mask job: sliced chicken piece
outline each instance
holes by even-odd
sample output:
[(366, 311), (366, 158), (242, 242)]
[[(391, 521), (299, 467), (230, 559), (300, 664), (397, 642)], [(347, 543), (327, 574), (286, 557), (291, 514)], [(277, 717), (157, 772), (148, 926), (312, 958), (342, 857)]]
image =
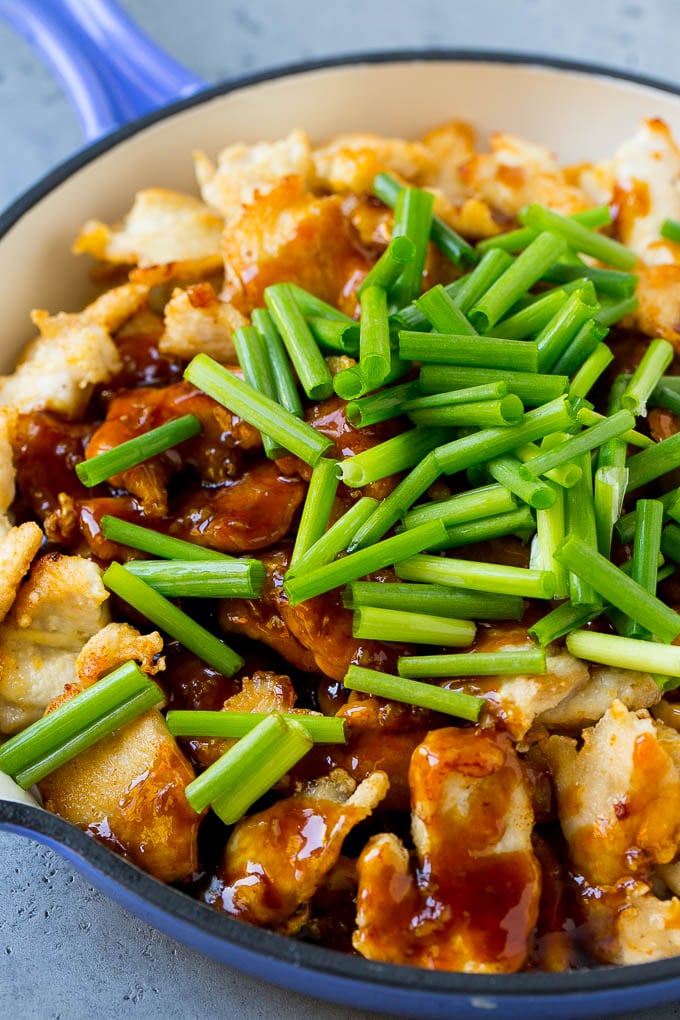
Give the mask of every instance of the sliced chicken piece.
[(73, 246), (75, 254), (86, 253), (109, 263), (136, 266), (131, 278), (152, 286), (168, 279), (198, 279), (220, 270), (220, 240), (224, 221), (196, 197), (161, 188), (149, 188), (137, 193), (133, 206), (120, 226), (109, 226), (95, 219), (85, 223)]
[(389, 780), (383, 772), (375, 772), (358, 786), (343, 770), (335, 770), (329, 776), (310, 785), (301, 792), (239, 822), (231, 835), (220, 867), (204, 899), (217, 909), (257, 925), (271, 927), (291, 933), (299, 929), (305, 920), (307, 904), (338, 860), (345, 838), (355, 826), (369, 816), (388, 791)]
[(159, 349), (161, 353), (178, 357), (188, 361), (198, 353), (206, 353), (222, 363), (236, 361), (236, 356), (232, 338), (234, 330), (247, 324), (247, 319), (233, 306), (218, 299), (209, 283), (197, 283), (184, 290), (175, 288), (164, 310), (164, 331), (159, 343)]
[(550, 729), (577, 729), (594, 724), (605, 715), (615, 700), (619, 701), (629, 710), (649, 708), (661, 699), (661, 690), (649, 674), (609, 667), (592, 667), (589, 680), (559, 703), (541, 714), (536, 721)]
[(28, 570), (42, 543), (44, 536), (39, 526), (32, 522), (28, 522), (12, 528), (5, 534), (0, 537), (0, 622), (4, 620), (15, 599), (18, 588)]
[(636, 271), (638, 276), (637, 296), (639, 304), (632, 320), (642, 333), (651, 338), (661, 337), (673, 343), (677, 350), (680, 350), (680, 264), (670, 263), (655, 265), (639, 265)]
[(491, 973), (513, 972), (521, 968), (528, 956), (530, 936), (536, 922), (540, 890), (540, 868), (531, 845), (533, 814), (523, 770), (506, 735), (477, 729), (444, 728), (430, 732), (411, 758), (412, 826), (418, 864), (413, 868), (403, 843), (390, 833), (371, 838), (358, 861), (359, 890), (355, 948), (367, 958), (440, 970)]
[(357, 133), (340, 135), (312, 153), (316, 187), (331, 192), (363, 194), (370, 194), (375, 176), (382, 172), (396, 173), (400, 177), (413, 184), (421, 183), (424, 176), (433, 172), (435, 166), (433, 156), (425, 144), (398, 139), (385, 138), (375, 134)]
[(76, 662), (76, 670), (78, 681), (82, 688), (88, 687), (105, 675), (128, 661), (135, 661), (143, 672), (152, 676), (165, 669), (165, 661), (162, 655), (163, 647), (163, 639), (157, 631), (142, 635), (137, 629), (126, 623), (109, 623), (89, 639), (79, 653)]

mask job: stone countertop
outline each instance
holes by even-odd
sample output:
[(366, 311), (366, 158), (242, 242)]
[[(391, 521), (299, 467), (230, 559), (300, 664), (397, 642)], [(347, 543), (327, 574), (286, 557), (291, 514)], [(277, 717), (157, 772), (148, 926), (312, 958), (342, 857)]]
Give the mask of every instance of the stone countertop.
[[(674, 0), (572, 0), (567, 4), (551, 0), (422, 0), (421, 4), (400, 5), (379, 0), (344, 0), (342, 6), (299, 0), (282, 5), (270, 0), (203, 0), (200, 6), (176, 0), (124, 0), (123, 6), (167, 50), (209, 81), (297, 60), (361, 51), (433, 46), (518, 50), (599, 63), (680, 83), (676, 41), (680, 30), (680, 5)], [(46, 848), (11, 834), (0, 833), (0, 873), (5, 888), (0, 903), (0, 992), (4, 1014), (16, 1020), (80, 1020), (96, 1015), (104, 1020), (131, 1017), (171, 1020), (228, 1015), (246, 1020), (332, 1020), (369, 1018), (367, 1014), (307, 999), (242, 976), (187, 949), (144, 924), (92, 888), (66, 862)], [(0, 169), (0, 208), (82, 143), (78, 125), (57, 84), (24, 43), (0, 22), (0, 124), (5, 141)], [(679, 1005), (627, 1015), (629, 1020), (669, 1020), (680, 1017)]]

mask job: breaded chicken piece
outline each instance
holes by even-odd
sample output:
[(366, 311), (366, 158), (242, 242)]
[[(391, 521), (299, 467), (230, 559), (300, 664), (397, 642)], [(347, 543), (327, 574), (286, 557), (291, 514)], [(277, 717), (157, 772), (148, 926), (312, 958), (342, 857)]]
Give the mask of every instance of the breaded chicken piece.
[(13, 458), (13, 442), (15, 437), (17, 414), (13, 408), (1, 407), (0, 412), (0, 517), (5, 516), (15, 497), (15, 470)]
[(336, 769), (327, 777), (309, 785), (301, 792), (239, 822), (232, 833), (216, 876), (205, 896), (206, 901), (217, 909), (257, 925), (272, 927), (292, 933), (300, 928), (305, 919), (305, 906), (337, 861), (345, 838), (355, 826), (369, 816), (386, 794), (390, 782), (384, 772), (375, 772), (357, 786), (344, 770)]
[(615, 700), (619, 701), (628, 709), (633, 711), (653, 706), (661, 699), (662, 693), (650, 674), (604, 666), (591, 668), (590, 677), (587, 683), (566, 697), (557, 705), (543, 712), (536, 721), (549, 728), (566, 729), (577, 729), (594, 724), (603, 717)]
[(670, 263), (648, 266), (640, 263), (636, 270), (638, 277), (637, 295), (638, 299), (638, 307), (631, 319), (643, 334), (652, 338), (661, 337), (673, 343), (677, 351), (680, 350), (680, 264)]
[(534, 819), (525, 776), (508, 736), (490, 731), (449, 727), (429, 732), (411, 758), (412, 829), (418, 863), (412, 867), (407, 850), (395, 835), (384, 834), (371, 838), (360, 856), (357, 926), (353, 941), (355, 949), (367, 958), (434, 969), (484, 973), (512, 972), (520, 969), (527, 957), (531, 932), (536, 922), (540, 890), (540, 868), (530, 843)]
[(427, 175), (435, 171), (435, 161), (427, 146), (421, 142), (412, 142), (401, 139), (387, 138), (372, 133), (351, 133), (337, 136), (321, 147), (312, 152), (315, 188), (336, 193), (370, 194), (375, 176), (382, 172), (395, 173), (409, 183), (420, 184)]
[[(193, 770), (172, 737), (160, 712), (154, 708), (97, 743), (49, 775), (39, 784), (45, 807), (114, 848), (161, 881), (172, 882), (186, 878), (196, 870), (198, 862), (197, 836), (200, 817), (186, 801), (185, 789), (194, 777)], [(73, 693), (77, 696), (79, 686), (75, 685)]]
[(219, 153), (217, 166), (201, 151), (194, 152), (195, 171), (204, 201), (223, 215), (228, 225), (240, 215), (242, 206), (251, 204), (258, 195), (266, 195), (284, 178), (293, 175), (299, 178), (303, 188), (308, 189), (314, 170), (309, 139), (304, 131), (297, 129), (284, 138), (273, 142), (259, 142), (251, 146), (241, 142), (228, 146)]
[(198, 283), (183, 290), (175, 288), (164, 310), (164, 331), (159, 342), (159, 352), (188, 360), (200, 353), (206, 353), (222, 363), (235, 363), (236, 356), (232, 337), (234, 330), (248, 324), (248, 320), (233, 306), (218, 299), (209, 283)]
[(0, 538), (0, 621), (4, 620), (15, 599), (18, 587), (28, 570), (42, 543), (43, 533), (39, 526), (32, 522), (26, 522), (13, 528)]
[(76, 682), (76, 661), (82, 646), (108, 622), (106, 603), (108, 593), (102, 584), (100, 568), (90, 560), (58, 554), (48, 554), (39, 559), (19, 589), (10, 613), (0, 626), (0, 732), (16, 732), (40, 717), (48, 704), (62, 693), (67, 684)]
[(74, 254), (86, 253), (106, 262), (134, 266), (131, 279), (152, 286), (169, 278), (184, 279), (199, 279), (220, 269), (220, 239), (223, 221), (202, 202), (193, 196), (162, 188), (150, 188), (138, 192), (132, 207), (120, 225), (110, 226), (94, 219), (85, 223), (73, 246)]
[(90, 638), (81, 649), (76, 660), (77, 679), (82, 688), (87, 688), (102, 677), (128, 661), (135, 661), (144, 673), (152, 676), (165, 669), (165, 660), (162, 655), (163, 647), (163, 639), (157, 631), (142, 635), (137, 629), (126, 623), (109, 623)]

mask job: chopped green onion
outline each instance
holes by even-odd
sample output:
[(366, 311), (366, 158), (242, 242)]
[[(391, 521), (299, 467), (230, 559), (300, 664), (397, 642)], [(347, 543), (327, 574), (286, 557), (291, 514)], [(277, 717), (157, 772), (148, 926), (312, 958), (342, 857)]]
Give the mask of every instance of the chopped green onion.
[(505, 383), (510, 391), (520, 397), (525, 405), (538, 406), (558, 398), (567, 392), (569, 381), (567, 377), (492, 369), (472, 368), (463, 366), (433, 365), (424, 364), (421, 370), (420, 379), (420, 387), (423, 393), (432, 394), (464, 387), (469, 387), (501, 381)]
[(661, 407), (673, 411), (676, 415), (680, 415), (680, 393), (668, 386), (665, 381), (656, 386), (650, 398), (653, 405)]
[(354, 581), (350, 583), (343, 596), (344, 607), (354, 609), (364, 606), (372, 606), (389, 609), (400, 609), (404, 611), (477, 620), (486, 619), (496, 620), (507, 619), (520, 620), (524, 612), (522, 597), (486, 592), (469, 591), (431, 584), (390, 583)]
[(538, 296), (537, 299), (507, 318), (503, 319), (494, 326), (494, 335), (501, 338), (523, 340), (536, 334), (543, 330), (564, 305), (568, 298), (568, 292), (564, 289), (553, 289), (546, 293)]
[(554, 468), (574, 460), (582, 454), (594, 450), (608, 440), (619, 436), (635, 426), (635, 418), (630, 412), (622, 410), (603, 420), (575, 436), (571, 436), (558, 445), (526, 463), (521, 470), (527, 478), (537, 477)]
[(107, 539), (156, 556), (171, 560), (218, 561), (235, 561), (233, 557), (219, 551), (157, 532), (152, 529), (139, 526), (109, 515), (103, 515), (100, 524), (103, 534)]
[(345, 688), (443, 713), (476, 722), (484, 705), (484, 699), (461, 692), (450, 690), (433, 685), (407, 679), (352, 665), (343, 681)]
[[(637, 528), (637, 515), (635, 510), (620, 518), (615, 525), (619, 540), (623, 545), (632, 542)], [(665, 517), (670, 516), (674, 518), (680, 511), (680, 488), (676, 488), (657, 497), (664, 507)]]
[(361, 301), (360, 338), (360, 348), (359, 369), (364, 380), (367, 390), (373, 390), (382, 385), (389, 374), (391, 365), (390, 333), (387, 308), (387, 292), (378, 286), (370, 286), (363, 291)]
[(571, 399), (586, 396), (609, 365), (614, 360), (614, 355), (610, 348), (603, 343), (599, 343), (574, 376), (569, 388), (569, 395)]
[(185, 370), (184, 377), (216, 400), (264, 433), (271, 436), (277, 443), (310, 465), (314, 465), (328, 447), (332, 445), (332, 440), (316, 432), (311, 426), (295, 417), (291, 412), (258, 392), (206, 354), (199, 354), (193, 358)]
[(195, 415), (187, 414), (133, 438), (76, 465), (76, 473), (80, 481), (88, 487), (92, 487), (115, 475), (126, 471), (200, 433), (202, 428), (201, 423)]
[[(637, 500), (636, 508), (637, 518), (631, 573), (631, 577), (649, 593), (655, 596), (657, 588), (658, 565), (664, 510), (664, 506), (660, 501), (651, 499)], [(636, 621), (630, 621), (626, 629), (626, 636), (633, 638), (650, 638), (650, 632)]]
[(569, 591), (567, 570), (554, 557), (554, 552), (566, 535), (566, 499), (563, 488), (551, 486), (555, 499), (550, 506), (537, 509), (536, 516), (536, 537), (533, 544), (530, 565), (533, 569), (552, 571), (555, 577), (555, 598), (565, 598)]
[(555, 234), (541, 233), (536, 237), (470, 310), (469, 317), (472, 323), (482, 333), (493, 327), (532, 286), (540, 279), (543, 274), (565, 251), (565, 242)]
[(457, 303), (448, 293), (442, 285), (438, 284), (427, 291), (419, 298), (415, 298), (415, 304), (435, 330), (439, 333), (447, 333), (471, 336), (477, 336), (476, 331), (459, 307)]
[(339, 467), (342, 480), (345, 484), (353, 488), (360, 487), (410, 468), (419, 463), (425, 454), (444, 441), (449, 433), (447, 429), (433, 428), (416, 428), (406, 431), (340, 462)]
[(471, 561), (427, 555), (415, 555), (395, 563), (395, 572), (400, 579), (448, 585), (455, 587), (467, 587), (475, 590), (539, 598), (553, 598), (555, 583), (553, 573), (493, 563)]
[(350, 552), (368, 546), (382, 538), (385, 534), (410, 508), (437, 479), (441, 473), (433, 453), (429, 452), (376, 508), (366, 522), (357, 530), (348, 547)]
[(494, 479), (522, 500), (537, 509), (545, 509), (552, 506), (556, 502), (557, 493), (554, 487), (548, 482), (540, 482), (536, 479), (527, 479), (521, 472), (521, 463), (512, 453), (491, 459), (485, 463), (485, 469)]
[(561, 284), (584, 278), (590, 280), (601, 293), (610, 295), (617, 298), (626, 298), (634, 295), (638, 282), (638, 276), (629, 273), (592, 267), (583, 264), (575, 265), (570, 265), (563, 263), (556, 263), (543, 275), (543, 280), (553, 283)]
[(680, 433), (677, 433), (657, 443), (653, 446), (629, 458), (626, 462), (629, 472), (628, 492), (634, 491), (640, 487), (671, 471), (680, 465)]
[(406, 412), (427, 409), (503, 398), (508, 394), (508, 386), (504, 381), (499, 380), (489, 383), (466, 387), (426, 396), (419, 396), (407, 397), (403, 402), (403, 410)]
[(286, 283), (276, 283), (264, 289), (265, 302), (281, 336), (305, 392), (310, 399), (317, 400), (327, 398), (332, 393), (332, 382), (330, 372), (302, 312), (295, 299), (295, 292)]
[(393, 236), (387, 247), (368, 273), (357, 289), (357, 297), (361, 298), (366, 289), (373, 286), (388, 290), (394, 285), (408, 263), (413, 260), (416, 254), (416, 247), (412, 239), (402, 234), (401, 236)]
[[(535, 231), (529, 227), (523, 227), (496, 235), (478, 242), (477, 249), (484, 252), (498, 248), (514, 253), (520, 251), (528, 245), (537, 235)], [(612, 220), (611, 212), (608, 206), (603, 205), (571, 214), (571, 218), (589, 228), (595, 228), (611, 224)]]
[[(545, 472), (545, 478), (564, 488), (571, 488), (580, 480), (582, 473), (578, 464), (572, 462)], [(541, 455), (541, 448), (532, 442), (524, 444), (514, 450), (514, 454), (523, 464)]]
[(464, 277), (460, 287), (452, 296), (461, 312), (466, 313), (512, 263), (512, 257), (500, 249), (494, 249), (485, 253), (472, 272)]
[(406, 403), (411, 399), (417, 397), (420, 392), (418, 380), (413, 380), (380, 391), (361, 398), (353, 400), (346, 405), (346, 416), (351, 425), (356, 428), (369, 426), (401, 415), (404, 411)]
[(608, 334), (608, 328), (603, 326), (593, 318), (585, 322), (554, 365), (552, 370), (559, 374), (574, 375), (600, 346), (602, 341)]
[(276, 713), (264, 719), (186, 787), (185, 791), (188, 802), (198, 814), (210, 805), (223, 822), (228, 825), (233, 824), (307, 753), (313, 742), (307, 732), (295, 721), (287, 721)]
[(562, 307), (538, 335), (535, 342), (538, 354), (538, 364), (541, 372), (550, 372), (554, 368), (557, 374), (569, 375), (569, 372), (559, 368), (559, 363), (565, 351), (570, 345), (581, 329), (592, 317), (597, 309), (583, 300), (579, 292), (571, 295)]
[(533, 372), (538, 371), (538, 355), (536, 346), (530, 342), (446, 333), (423, 333), (401, 330), (399, 334), (399, 354), (402, 359), (409, 359), (425, 363), (448, 364), (497, 369), (512, 369), (516, 371)]
[(676, 563), (680, 563), (680, 527), (674, 524), (670, 524), (663, 529), (661, 540), (661, 549), (663, 553), (673, 559)]
[(150, 587), (146, 582), (135, 576), (119, 564), (113, 562), (101, 578), (108, 588), (153, 623), (225, 676), (232, 676), (243, 664), (244, 659), (176, 606)]
[(331, 459), (321, 458), (313, 469), (290, 561), (291, 570), (302, 559), (310, 548), (323, 536), (331, 513), (339, 482), (337, 471), (338, 462)]
[[(606, 416), (594, 411), (590, 406), (584, 406), (579, 409), (577, 413), (577, 421), (581, 424), (589, 428), (608, 420)], [(644, 449), (648, 448), (654, 445), (654, 440), (648, 436), (633, 429), (631, 429), (621, 434), (620, 439), (626, 443)]]
[[(246, 382), (255, 389), (273, 400), (277, 400), (277, 390), (265, 342), (260, 333), (252, 325), (235, 329), (232, 337), (236, 354)], [(275, 459), (282, 456), (285, 452), (283, 448), (277, 445), (271, 437), (265, 434), (262, 438), (264, 451), (268, 458)]]
[(467, 403), (452, 404), (409, 411), (409, 416), (416, 426), (471, 426), (486, 427), (515, 425), (521, 423), (524, 417), (524, 406), (519, 398), (514, 393), (494, 400), (480, 400)]
[(620, 570), (575, 534), (569, 534), (555, 554), (556, 558), (591, 586), (599, 595), (646, 628), (663, 642), (673, 641), (680, 633), (680, 616)]
[(667, 676), (676, 676), (680, 674), (680, 647), (614, 635), (598, 633), (592, 631), (576, 630), (568, 635), (566, 641), (567, 647), (571, 654), (579, 658), (619, 668), (643, 672), (657, 673)]
[(397, 196), (394, 208), (393, 237), (407, 236), (413, 243), (415, 250), (414, 256), (406, 265), (391, 289), (391, 298), (397, 308), (407, 305), (417, 297), (421, 289), (423, 272), (427, 254), (427, 246), (432, 225), (432, 211), (435, 197), (432, 193), (413, 187), (408, 187), (400, 190)]
[(447, 535), (446, 540), (432, 547), (433, 551), (455, 548), (471, 544), (490, 540), (508, 535), (527, 537), (535, 531), (536, 527), (532, 514), (528, 506), (525, 505), (506, 513), (485, 517), (464, 523), (446, 527)]
[(252, 314), (252, 323), (258, 331), (264, 343), (269, 356), (272, 373), (276, 388), (276, 398), (278, 403), (297, 418), (303, 418), (303, 410), (292, 368), (281, 337), (269, 312), (264, 309), (255, 309)]
[(616, 466), (598, 468), (595, 474), (594, 493), (594, 506), (598, 551), (609, 559), (614, 527), (620, 516), (628, 478), (627, 469)]
[(667, 218), (663, 222), (660, 229), (660, 236), (665, 239), (675, 242), (680, 242), (680, 223), (675, 220)]
[[(581, 469), (581, 477), (576, 485), (565, 493), (567, 535), (575, 535), (584, 541), (590, 549), (596, 551), (598, 544), (597, 524), (595, 513), (591, 456), (587, 451), (578, 455), (577, 462)], [(570, 571), (568, 578), (569, 595), (573, 605), (593, 605), (599, 602), (597, 591), (588, 584), (588, 580), (575, 571)], [(563, 567), (567, 566), (558, 554), (559, 547), (553, 550), (552, 555)]]
[(362, 396), (367, 393), (370, 387), (358, 363), (342, 370), (334, 375), (332, 382), (334, 392), (344, 400), (353, 400)]
[(403, 656), (398, 659), (398, 672), (400, 676), (414, 679), (427, 678), (441, 678), (465, 676), (524, 675), (546, 674), (547, 670), (545, 650), (539, 648), (527, 648), (508, 651), (485, 653), (477, 652), (435, 655)]
[(580, 605), (575, 607), (570, 602), (566, 602), (548, 613), (528, 629), (528, 635), (542, 647), (547, 646), (577, 628), (584, 626), (602, 614), (604, 608), (601, 604), (593, 606)]
[(564, 239), (574, 250), (589, 255), (618, 269), (629, 271), (637, 264), (637, 257), (635, 253), (618, 242), (604, 235), (596, 233), (572, 219), (534, 203), (519, 213), (519, 221), (537, 231), (550, 231)]
[(284, 590), (291, 604), (295, 605), (366, 575), (382, 569), (425, 549), (445, 538), (445, 528), (439, 521), (425, 523), (419, 527), (376, 543), (367, 548), (353, 552), (341, 559), (306, 572), (304, 576), (287, 577), (284, 584)]
[(265, 577), (265, 568), (261, 561), (255, 559), (241, 560), (225, 560), (221, 562), (209, 560), (203, 562), (192, 560), (183, 561), (131, 560), (125, 564), (125, 569), (143, 580), (158, 593), (165, 596), (184, 597), (218, 598), (227, 597), (259, 598), (262, 593)]
[(352, 636), (361, 639), (461, 647), (469, 646), (475, 638), (476, 626), (470, 621), (427, 614), (413, 613), (408, 611), (364, 606), (355, 610), (353, 619)]
[(404, 528), (412, 528), (431, 520), (440, 520), (447, 526), (457, 525), (484, 517), (509, 512), (516, 508), (516, 501), (505, 486), (494, 484), (457, 494), (451, 497), (433, 502), (419, 505), (410, 510), (403, 515)]
[(344, 551), (352, 545), (354, 537), (368, 520), (379, 505), (377, 500), (370, 497), (361, 497), (308, 549), (294, 569), (291, 562), (288, 574), (312, 569), (333, 561), (339, 553)]
[(654, 339), (650, 343), (621, 398), (622, 406), (637, 415), (646, 415), (647, 401), (673, 359), (675, 351), (671, 343), (662, 339)]
[(595, 317), (598, 322), (604, 326), (610, 326), (618, 322), (625, 317), (632, 314), (637, 310), (639, 302), (636, 294), (626, 298), (614, 299), (610, 302), (600, 301), (600, 308)]
[(354, 357), (359, 355), (359, 324), (355, 322), (344, 322), (310, 315), (306, 320), (313, 336), (320, 348), (328, 352), (348, 355)]
[(500, 428), (486, 429), (450, 442), (437, 448), (434, 454), (443, 473), (453, 474), (505, 453), (529, 442), (534, 441), (552, 432), (556, 432), (573, 425), (573, 410), (568, 402), (563, 396), (525, 414), (524, 421), (519, 425)]
[[(203, 737), (230, 739), (245, 737), (258, 724), (271, 716), (257, 712), (186, 710), (170, 710), (166, 716), (166, 723), (171, 734), (176, 737)], [(293, 721), (301, 725), (315, 743), (327, 743), (342, 744), (346, 742), (344, 722), (342, 718), (296, 712), (287, 714), (282, 713), (281, 718), (288, 722)]]
[(311, 293), (298, 285), (291, 283), (287, 285), (297, 305), (305, 318), (312, 317), (320, 317), (346, 323), (352, 325), (357, 325), (351, 317)]

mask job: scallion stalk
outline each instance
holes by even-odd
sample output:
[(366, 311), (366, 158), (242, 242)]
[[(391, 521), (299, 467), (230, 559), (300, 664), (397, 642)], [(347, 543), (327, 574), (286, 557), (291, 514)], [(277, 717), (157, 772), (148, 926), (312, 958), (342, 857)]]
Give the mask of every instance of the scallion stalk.
[(331, 562), (351, 545), (354, 537), (370, 517), (379, 505), (378, 501), (370, 497), (362, 497), (351, 506), (313, 545), (308, 548), (295, 567), (291, 564), (288, 572), (290, 576), (301, 570), (304, 572)]
[(222, 598), (226, 597), (259, 598), (262, 593), (265, 577), (265, 568), (261, 561), (255, 559), (243, 560), (228, 560), (221, 561), (169, 560), (132, 560), (125, 564), (125, 569), (136, 577), (140, 578), (161, 595), (177, 597)]
[[(266, 345), (261, 335), (254, 326), (245, 326), (234, 330), (232, 337), (236, 354), (246, 382), (255, 389), (273, 400), (277, 400), (277, 389)], [(264, 434), (262, 438), (264, 451), (268, 458), (275, 459), (282, 456), (285, 452), (270, 436)]]
[(502, 381), (507, 385), (509, 391), (518, 395), (524, 404), (534, 407), (547, 403), (566, 393), (569, 385), (568, 377), (493, 369), (473, 368), (464, 366), (436, 365), (423, 364), (420, 376), (420, 388), (424, 394), (434, 394), (463, 387), (492, 383)]
[[(636, 509), (637, 518), (631, 572), (631, 578), (652, 595), (656, 595), (660, 547), (664, 510), (664, 506), (660, 501), (651, 499), (637, 500)], [(638, 622), (631, 619), (626, 628), (626, 636), (633, 638), (650, 638), (650, 632)]]
[(432, 363), (494, 369), (509, 369), (522, 372), (533, 373), (538, 371), (538, 351), (533, 342), (500, 339), (493, 337), (482, 337), (448, 333), (423, 333), (401, 330), (399, 334), (399, 354), (402, 359), (410, 359), (426, 364)]
[(476, 336), (477, 332), (461, 310), (456, 300), (451, 297), (442, 285), (438, 284), (428, 290), (420, 297), (415, 299), (415, 304), (438, 334), (446, 333), (471, 336)]
[[(170, 710), (166, 716), (166, 723), (171, 734), (176, 737), (197, 737), (231, 739), (243, 738), (259, 724), (269, 717), (268, 713), (254, 712), (190, 710)], [(315, 743), (325, 743), (342, 744), (346, 742), (344, 720), (341, 718), (296, 712), (280, 715), (286, 721), (299, 723)]]
[(523, 601), (521, 597), (487, 592), (479, 592), (453, 588), (435, 584), (389, 583), (355, 581), (350, 583), (343, 597), (343, 602), (346, 608), (356, 609), (365, 606), (402, 610), (417, 613), (431, 613), (435, 615), (478, 620), (486, 619), (497, 620), (506, 619), (519, 620), (523, 614)]
[(591, 622), (603, 613), (604, 608), (601, 603), (595, 606), (573, 605), (569, 602), (565, 603), (554, 609), (531, 626), (528, 630), (528, 635), (542, 647), (547, 646), (565, 635)]
[(619, 668), (668, 676), (680, 676), (680, 647), (614, 635), (582, 630), (575, 630), (566, 637), (567, 647), (571, 654), (579, 658)]
[(328, 397), (332, 391), (332, 382), (330, 372), (302, 312), (295, 299), (295, 293), (286, 283), (277, 283), (265, 288), (264, 295), (265, 302), (280, 334), (303, 388), (310, 399), (319, 400)]
[(369, 426), (399, 416), (404, 413), (405, 407), (409, 400), (414, 399), (419, 395), (420, 389), (418, 381), (412, 380), (351, 401), (346, 406), (346, 416), (351, 425), (357, 428)]
[(408, 237), (403, 235), (393, 237), (384, 251), (370, 270), (357, 289), (357, 297), (361, 298), (364, 292), (372, 286), (377, 286), (387, 291), (394, 285), (408, 263), (413, 260), (416, 254), (416, 247), (413, 241)]
[(599, 343), (587, 359), (576, 372), (569, 387), (569, 398), (583, 397), (587, 395), (614, 358), (613, 352), (604, 343)]
[(671, 343), (662, 339), (653, 339), (650, 343), (621, 398), (622, 406), (637, 415), (646, 415), (647, 407), (647, 401), (672, 361), (675, 351)]
[(418, 465), (424, 456), (445, 440), (450, 433), (446, 429), (436, 428), (416, 428), (406, 431), (340, 462), (339, 467), (343, 483), (353, 488), (360, 487)]
[(276, 388), (276, 398), (278, 403), (297, 418), (303, 418), (303, 410), (292, 368), (282, 340), (274, 321), (267, 309), (255, 309), (251, 317), (253, 326), (257, 329), (264, 343), (269, 356), (272, 373)]
[(331, 459), (321, 458), (314, 467), (307, 491), (306, 497), (301, 516), (290, 561), (290, 568), (294, 569), (307, 552), (323, 535), (326, 529), (339, 483), (338, 472), (338, 462)]
[(460, 647), (466, 647), (473, 642), (476, 632), (476, 624), (466, 620), (427, 614), (413, 613), (408, 611), (364, 606), (354, 610), (352, 636), (360, 639)]
[(109, 515), (103, 515), (100, 524), (103, 534), (107, 539), (168, 560), (217, 561), (227, 561), (234, 562), (235, 558), (219, 551), (198, 545), (194, 543), (163, 534), (152, 529), (140, 526)]
[[(519, 252), (529, 244), (537, 235), (535, 231), (529, 227), (523, 227), (496, 235), (478, 242), (476, 250), (485, 252), (498, 248), (512, 253)], [(608, 206), (603, 205), (571, 214), (571, 218), (586, 227), (593, 228), (609, 225), (612, 221), (611, 211)]]
[(468, 588), (475, 590), (537, 598), (550, 598), (554, 596), (555, 582), (552, 572), (534, 570), (500, 564), (414, 554), (410, 558), (395, 562), (395, 572), (400, 579)]
[(202, 429), (201, 423), (195, 415), (187, 414), (148, 431), (76, 465), (76, 473), (80, 481), (88, 487), (96, 486), (110, 477), (124, 472), (200, 433)]
[(545, 651), (541, 648), (527, 648), (487, 653), (477, 652), (433, 655), (403, 656), (398, 659), (398, 672), (400, 676), (413, 679), (505, 675), (539, 675), (547, 672)]
[(562, 238), (576, 251), (587, 254), (620, 270), (628, 271), (636, 265), (637, 257), (635, 253), (618, 242), (604, 235), (596, 233), (572, 219), (537, 204), (532, 204), (519, 213), (520, 222), (536, 231), (549, 231)]
[(352, 665), (343, 681), (345, 688), (447, 714), (473, 722), (477, 721), (484, 705), (484, 699), (461, 692), (449, 690), (433, 685), (407, 679)]

